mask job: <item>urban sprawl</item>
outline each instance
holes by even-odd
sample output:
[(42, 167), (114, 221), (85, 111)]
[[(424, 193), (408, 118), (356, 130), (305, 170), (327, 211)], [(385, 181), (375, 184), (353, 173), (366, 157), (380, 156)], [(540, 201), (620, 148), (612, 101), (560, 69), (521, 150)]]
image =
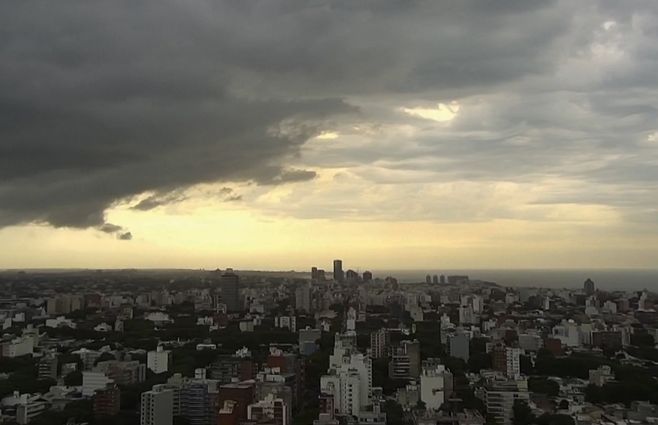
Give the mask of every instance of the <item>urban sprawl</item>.
[(586, 275), (578, 287), (559, 289), (508, 287), (463, 276), (428, 275), (421, 283), (400, 283), (393, 277), (378, 278), (369, 272), (344, 271), (341, 260), (335, 260), (331, 272), (313, 267), (310, 273), (185, 270), (10, 271), (0, 273), (0, 323), (3, 327), (0, 358), (0, 422), (4, 424), (243, 425), (397, 425), (597, 425), (658, 424), (658, 316), (653, 308), (656, 296), (648, 291), (619, 290), (602, 292)]

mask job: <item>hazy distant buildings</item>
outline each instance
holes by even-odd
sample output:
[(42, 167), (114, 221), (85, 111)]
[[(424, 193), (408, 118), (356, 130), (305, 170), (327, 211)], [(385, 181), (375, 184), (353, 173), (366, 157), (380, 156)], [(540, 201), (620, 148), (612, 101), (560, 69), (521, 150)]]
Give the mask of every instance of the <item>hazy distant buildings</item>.
[(470, 280), (469, 281), (469, 276), (463, 275), (452, 275), (447, 277), (447, 282), (450, 284), (457, 285), (464, 284), (468, 284)]
[(359, 276), (357, 272), (351, 269), (349, 269), (345, 274), (346, 281), (349, 282), (356, 282), (359, 280)]
[(439, 279), (438, 274), (437, 276), (436, 274), (432, 276), (432, 282), (433, 284), (437, 284), (439, 283)]
[(311, 312), (311, 286), (308, 284), (302, 284), (295, 289), (295, 307), (297, 311)]
[(586, 295), (593, 295), (595, 292), (595, 286), (594, 282), (590, 279), (588, 278), (584, 283), (584, 291)]
[(430, 274), (427, 274), (425, 280), (426, 284), (431, 284), (432, 280), (432, 278)]
[(440, 282), (441, 284), (445, 284), (446, 282), (446, 280), (445, 275), (441, 275), (440, 278)]
[(228, 269), (220, 278), (220, 285), (222, 293), (222, 300), (229, 312), (237, 312), (242, 310), (242, 305), (240, 301), (240, 287), (239, 276)]
[(368, 282), (372, 281), (373, 277), (372, 273), (369, 271), (365, 271), (362, 278), (364, 282)]
[(344, 272), (342, 266), (342, 260), (338, 259), (337, 259), (333, 261), (333, 277), (335, 281), (339, 282), (343, 282), (345, 277)]

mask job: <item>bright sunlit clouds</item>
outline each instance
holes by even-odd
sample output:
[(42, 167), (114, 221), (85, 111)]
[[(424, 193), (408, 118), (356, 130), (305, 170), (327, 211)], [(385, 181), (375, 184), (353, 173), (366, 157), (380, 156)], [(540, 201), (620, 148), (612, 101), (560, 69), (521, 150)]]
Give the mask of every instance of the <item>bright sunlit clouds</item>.
[(457, 102), (454, 101), (448, 104), (440, 103), (439, 102), (436, 108), (415, 107), (411, 108), (401, 108), (402, 111), (408, 115), (438, 122), (447, 122), (453, 120), (459, 112), (460, 106)]
[(0, 24), (4, 30), (0, 61), (0, 145), (0, 267), (169, 267), (304, 268), (342, 257), (347, 264), (365, 268), (652, 267), (658, 257), (658, 83), (658, 2), (565, 1), (437, 2), (298, 2), (282, 0), (255, 2), (161, 2), (145, 0), (138, 7), (69, 3), (38, 14), (32, 2), (0, 2)]

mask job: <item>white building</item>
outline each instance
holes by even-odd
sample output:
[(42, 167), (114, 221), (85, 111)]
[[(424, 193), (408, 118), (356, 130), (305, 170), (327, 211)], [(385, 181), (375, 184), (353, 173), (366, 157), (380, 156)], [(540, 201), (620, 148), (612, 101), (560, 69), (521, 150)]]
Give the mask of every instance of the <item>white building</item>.
[(334, 351), (330, 358), (330, 363), (328, 374), (321, 377), (320, 386), (323, 392), (333, 395), (336, 409), (340, 414), (347, 414), (356, 416), (368, 406), (372, 404), (372, 361), (369, 356), (356, 351), (356, 349), (337, 335), (335, 341)]
[(452, 390), (452, 374), (446, 369), (444, 365), (425, 363), (423, 366), (420, 378), (420, 399), (424, 402), (427, 409), (438, 410), (449, 396)]
[(267, 394), (264, 399), (261, 400), (249, 405), (247, 409), (247, 419), (255, 421), (273, 420), (278, 419), (278, 424), (283, 425), (290, 425), (292, 419), (290, 416), (290, 406), (281, 398), (275, 398), (273, 394)]
[(285, 328), (289, 330), (291, 332), (295, 332), (297, 331), (296, 322), (296, 317), (294, 316), (277, 316), (275, 319), (275, 327), (280, 328)]
[(72, 354), (79, 356), (83, 364), (83, 370), (91, 370), (94, 366), (95, 361), (99, 358), (101, 354), (100, 351), (90, 350), (84, 347), (80, 349), (72, 352)]
[(46, 320), (45, 325), (46, 327), (53, 328), (68, 327), (74, 329), (76, 328), (76, 324), (71, 320), (70, 319), (66, 319), (65, 316), (58, 316), (58, 317)]
[(16, 390), (11, 397), (9, 396), (2, 399), (2, 407), (12, 407), (16, 409), (16, 422), (19, 424), (28, 424), (32, 419), (46, 411), (48, 407), (48, 402), (39, 394), (19, 394)]
[(109, 332), (113, 330), (113, 327), (109, 324), (104, 322), (99, 324), (94, 327), (94, 331), (99, 332)]
[(33, 354), (34, 344), (34, 339), (30, 336), (24, 336), (12, 340), (3, 344), (2, 347), (2, 356), (10, 358)]
[(83, 371), (82, 395), (86, 397), (90, 397), (94, 396), (96, 390), (106, 389), (107, 385), (115, 382), (107, 376), (104, 372), (98, 371)]
[(617, 312), (617, 304), (613, 301), (608, 300), (607, 302), (606, 300), (602, 307), (602, 311), (607, 313), (616, 314)]
[(168, 371), (171, 360), (172, 353), (168, 350), (164, 350), (162, 346), (158, 346), (155, 351), (149, 351), (147, 354), (147, 366), (150, 370), (156, 374), (164, 373)]
[(154, 389), (141, 394), (140, 415), (140, 425), (173, 425), (173, 391), (165, 389)]
[(611, 381), (613, 381), (615, 378), (610, 366), (606, 365), (603, 365), (596, 369), (589, 370), (589, 383), (600, 387)]
[(518, 378), (521, 374), (520, 363), (520, 359), (521, 349), (514, 347), (506, 347), (506, 376), (513, 378)]
[(252, 320), (241, 320), (239, 323), (239, 328), (241, 332), (253, 332), (254, 330), (254, 321)]
[(553, 327), (552, 332), (553, 337), (559, 339), (562, 343), (568, 347), (578, 347), (580, 344), (580, 335), (579, 331), (578, 326), (573, 320), (563, 320), (561, 324)]
[(173, 323), (173, 321), (167, 313), (156, 311), (157, 312), (152, 312), (145, 315), (144, 319), (152, 322), (157, 325), (163, 325), (171, 323)]

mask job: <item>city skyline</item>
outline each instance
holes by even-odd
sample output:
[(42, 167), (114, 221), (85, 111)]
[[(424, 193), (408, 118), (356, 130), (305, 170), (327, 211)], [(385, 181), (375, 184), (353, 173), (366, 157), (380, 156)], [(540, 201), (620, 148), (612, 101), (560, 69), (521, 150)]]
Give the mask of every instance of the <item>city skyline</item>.
[(220, 263), (241, 269), (303, 269), (337, 255), (373, 269), (488, 268), (652, 268), (658, 255), (658, 128), (657, 41), (658, 4), (647, 0), (620, 4), (603, 0), (551, 1), (324, 2), (271, 1), (178, 3), (147, 0), (138, 5), (70, 3), (52, 9), (32, 0), (0, 4), (0, 24), (4, 29), (0, 53), (0, 268), (211, 268)]

